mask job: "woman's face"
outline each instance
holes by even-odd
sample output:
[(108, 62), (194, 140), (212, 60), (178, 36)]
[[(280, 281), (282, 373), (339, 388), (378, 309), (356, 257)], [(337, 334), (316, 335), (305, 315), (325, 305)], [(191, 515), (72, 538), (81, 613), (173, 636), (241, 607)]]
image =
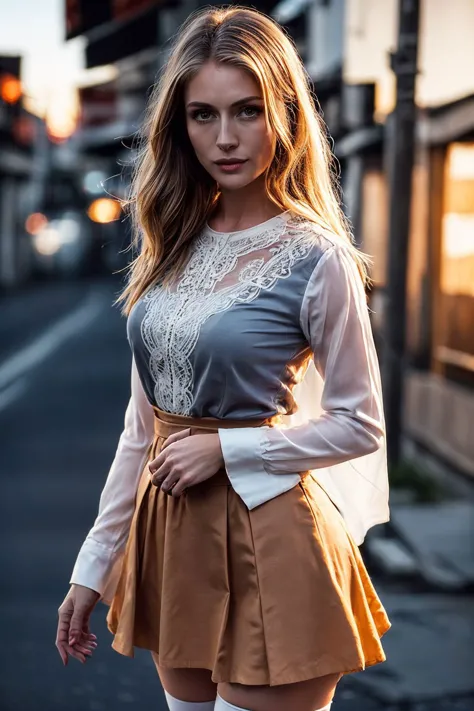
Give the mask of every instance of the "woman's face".
[[(184, 93), (187, 131), (198, 160), (208, 173), (218, 182), (221, 189), (235, 189), (244, 187), (260, 176), (270, 166), (274, 153), (274, 135), (265, 120), (263, 97), (258, 85), (252, 76), (239, 67), (208, 62), (188, 84)], [(226, 171), (214, 162), (223, 158), (234, 158), (246, 160), (236, 170)]]

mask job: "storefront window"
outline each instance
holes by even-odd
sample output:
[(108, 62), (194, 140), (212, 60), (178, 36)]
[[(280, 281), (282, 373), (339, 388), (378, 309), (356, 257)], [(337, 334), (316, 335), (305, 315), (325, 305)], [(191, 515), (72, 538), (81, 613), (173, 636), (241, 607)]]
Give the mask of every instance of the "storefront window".
[(362, 247), (373, 259), (371, 274), (372, 279), (377, 287), (386, 286), (387, 250), (388, 216), (388, 204), (387, 183), (385, 175), (382, 169), (373, 168), (365, 171), (362, 186), (362, 216), (361, 225)]
[(463, 370), (474, 374), (474, 143), (453, 143), (448, 147), (444, 177), (444, 203), (443, 208), (440, 277), (440, 337), (435, 353), (436, 359), (445, 365), (447, 369)]

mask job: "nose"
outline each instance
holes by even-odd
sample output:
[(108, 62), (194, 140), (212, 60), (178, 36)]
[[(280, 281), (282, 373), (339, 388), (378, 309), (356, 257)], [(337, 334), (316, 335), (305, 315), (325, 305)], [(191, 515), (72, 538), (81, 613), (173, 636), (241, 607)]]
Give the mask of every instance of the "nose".
[(236, 137), (232, 130), (231, 124), (230, 120), (222, 119), (220, 125), (220, 127), (217, 139), (216, 144), (221, 150), (227, 151), (235, 147), (238, 142)]

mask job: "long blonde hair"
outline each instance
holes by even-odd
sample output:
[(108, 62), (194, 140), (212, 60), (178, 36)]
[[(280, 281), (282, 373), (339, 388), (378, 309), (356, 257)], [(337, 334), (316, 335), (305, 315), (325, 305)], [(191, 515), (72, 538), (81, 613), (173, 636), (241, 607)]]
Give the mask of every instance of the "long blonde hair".
[(141, 143), (127, 204), (131, 211), (134, 233), (132, 245), (138, 253), (128, 267), (128, 282), (117, 301), (123, 303), (123, 313), (128, 314), (139, 298), (160, 278), (166, 283), (177, 275), (185, 263), (193, 240), (215, 208), (220, 194), (218, 185), (197, 160), (187, 133), (183, 95), (186, 84), (208, 60), (240, 67), (252, 74), (263, 93), (267, 121), (276, 136), (275, 154), (265, 176), (265, 187), (268, 198), (283, 211), (288, 209), (341, 237), (352, 251), (364, 283), (369, 281), (367, 267), (371, 259), (356, 247), (349, 225), (340, 206), (338, 181), (324, 123), (314, 103), (309, 78), (293, 42), (276, 21), (259, 11), (241, 6), (201, 8), (186, 19), (173, 39), (167, 61), (151, 94), (141, 132)]

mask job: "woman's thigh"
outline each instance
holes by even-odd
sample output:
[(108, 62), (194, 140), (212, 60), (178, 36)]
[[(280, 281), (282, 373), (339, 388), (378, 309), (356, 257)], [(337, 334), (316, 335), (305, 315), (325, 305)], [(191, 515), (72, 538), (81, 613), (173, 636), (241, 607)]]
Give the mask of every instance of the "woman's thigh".
[(324, 707), (332, 701), (336, 686), (343, 674), (331, 674), (329, 675), (291, 684), (272, 686), (251, 686), (225, 682), (218, 684), (218, 693), (225, 701), (246, 710), (253, 711), (308, 711), (315, 711)]
[(217, 693), (217, 685), (211, 679), (211, 671), (206, 669), (182, 668), (167, 668), (160, 666), (155, 655), (152, 651), (153, 662), (154, 661), (163, 687), (167, 692), (177, 699), (189, 702), (203, 702), (215, 700)]

